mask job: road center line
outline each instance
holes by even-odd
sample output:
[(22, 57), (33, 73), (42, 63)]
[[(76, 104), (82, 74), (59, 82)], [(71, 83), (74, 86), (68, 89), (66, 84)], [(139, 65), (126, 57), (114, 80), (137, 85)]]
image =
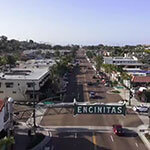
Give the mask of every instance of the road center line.
[(114, 140), (112, 136), (112, 134), (110, 137), (112, 141), (113, 143), (114, 141)]
[(96, 137), (94, 133), (93, 134), (92, 138), (93, 138), (94, 150), (96, 150)]

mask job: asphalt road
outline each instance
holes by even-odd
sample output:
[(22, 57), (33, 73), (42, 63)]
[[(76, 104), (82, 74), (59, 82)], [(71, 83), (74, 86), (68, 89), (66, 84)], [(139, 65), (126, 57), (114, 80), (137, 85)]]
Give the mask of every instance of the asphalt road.
[[(120, 137), (115, 135), (111, 133), (100, 133), (94, 132), (86, 133), (66, 132), (68, 133), (62, 132), (54, 132), (52, 142), (56, 150), (72, 150), (76, 149), (81, 150), (85, 149), (88, 150), (127, 150), (125, 149), (134, 150), (146, 150), (146, 148), (140, 139), (137, 134), (129, 134), (125, 136)], [(90, 81), (96, 84), (96, 80), (92, 78), (95, 73), (91, 65), (85, 58), (85, 57), (81, 51), (78, 56), (78, 58), (80, 61), (80, 67), (75, 68), (73, 73), (69, 76), (69, 85), (67, 91), (67, 95), (65, 101), (68, 102), (72, 102), (75, 97), (77, 101), (100, 102), (108, 103), (120, 101), (121, 97), (117, 94), (108, 94), (107, 92), (111, 88), (106, 87), (102, 84), (98, 85), (88, 86), (86, 83)], [(101, 126), (111, 126), (114, 124), (120, 124), (126, 127), (137, 127), (143, 123), (139, 118), (137, 114), (135, 114), (132, 110), (128, 110), (130, 113), (125, 116), (121, 115), (78, 115), (74, 118), (73, 114), (64, 109), (61, 114), (56, 114), (53, 109), (49, 109), (46, 113), (42, 120), (41, 125), (48, 126)], [(89, 99), (89, 91), (96, 91), (97, 99)]]

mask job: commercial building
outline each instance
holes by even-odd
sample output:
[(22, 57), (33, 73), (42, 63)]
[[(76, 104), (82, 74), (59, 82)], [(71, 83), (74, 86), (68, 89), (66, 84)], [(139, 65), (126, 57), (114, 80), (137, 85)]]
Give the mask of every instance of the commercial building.
[(143, 66), (145, 64), (140, 63), (136, 57), (104, 57), (104, 64), (112, 64), (118, 66), (120, 66), (130, 68), (139, 68)]
[(26, 69), (18, 68), (11, 69), (10, 71), (0, 73), (0, 97), (3, 99), (7, 97), (11, 97), (15, 100), (21, 100), (19, 101), (29, 100), (33, 100), (34, 98), (38, 101), (42, 95), (41, 90), (42, 88), (48, 80), (49, 78), (50, 73), (48, 67), (43, 67), (45, 68), (30, 68)]
[(129, 75), (134, 76), (146, 76), (150, 75), (150, 71), (143, 70), (139, 68), (123, 68), (124, 72), (125, 70)]

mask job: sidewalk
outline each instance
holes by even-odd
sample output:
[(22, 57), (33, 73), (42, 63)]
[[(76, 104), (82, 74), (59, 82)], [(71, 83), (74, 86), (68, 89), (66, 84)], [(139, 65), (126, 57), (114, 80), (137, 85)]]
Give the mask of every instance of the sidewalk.
[[(37, 108), (36, 106), (35, 116), (37, 116), (36, 119), (36, 125), (39, 125), (47, 109), (45, 108), (43, 108), (39, 106)], [(27, 125), (31, 125), (32, 127), (33, 123), (33, 116), (32, 118), (33, 113), (31, 116), (26, 122)]]
[[(122, 98), (123, 99), (129, 100), (129, 90), (127, 90), (124, 86), (123, 89), (120, 89), (116, 88), (114, 89), (120, 91), (120, 95)], [(141, 102), (139, 101), (134, 97), (132, 97), (131, 100), (131, 107), (140, 105), (144, 104), (142, 105), (150, 107), (150, 103)]]
[[(15, 142), (16, 142), (14, 146), (14, 150), (26, 150), (26, 148), (30, 142), (31, 138), (31, 136), (28, 136), (28, 130), (32, 128), (33, 126), (33, 119), (32, 114), (30, 118), (25, 122), (20, 122), (19, 126), (18, 124), (15, 130)], [(35, 112), (36, 116), (38, 116), (40, 117), (36, 117), (36, 125), (39, 126), (44, 114), (45, 113), (47, 109), (45, 108), (40, 107), (36, 107), (36, 111)], [(51, 136), (51, 132), (49, 132), (49, 131), (39, 127), (39, 128), (36, 129), (37, 134), (38, 133), (41, 133), (45, 135), (47, 137), (45, 137), (48, 142), (48, 140), (50, 141), (52, 134)], [(45, 144), (45, 148), (47, 145), (49, 146), (49, 144), (47, 144), (46, 146)], [(42, 145), (42, 142), (41, 143)]]

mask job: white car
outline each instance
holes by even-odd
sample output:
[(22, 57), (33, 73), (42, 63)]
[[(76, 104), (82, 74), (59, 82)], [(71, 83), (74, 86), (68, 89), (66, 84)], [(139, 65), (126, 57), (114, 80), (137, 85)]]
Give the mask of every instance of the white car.
[(125, 104), (129, 101), (127, 100), (121, 100), (117, 102), (120, 104)]
[(134, 106), (133, 109), (135, 111), (141, 113), (139, 112), (147, 113), (149, 109), (147, 106), (140, 105), (142, 106)]

